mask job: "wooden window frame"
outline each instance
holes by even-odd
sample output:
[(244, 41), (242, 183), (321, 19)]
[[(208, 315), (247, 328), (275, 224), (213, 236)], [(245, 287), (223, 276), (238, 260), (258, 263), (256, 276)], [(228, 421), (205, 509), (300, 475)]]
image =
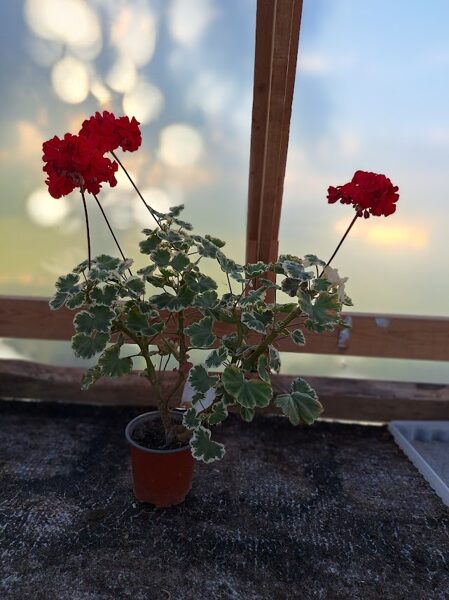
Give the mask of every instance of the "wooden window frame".
[[(246, 244), (246, 262), (273, 262), (278, 256), (278, 239), (287, 153), (303, 0), (257, 0), (256, 41), (248, 197), (248, 210)], [(279, 344), (279, 351), (408, 359), (449, 361), (449, 319), (442, 317), (419, 317), (396, 315), (345, 313), (345, 317), (352, 322), (352, 330), (339, 330), (319, 335), (309, 333), (306, 346), (302, 349), (286, 337)], [(386, 421), (394, 418), (435, 419), (449, 418), (449, 385), (444, 385), (317, 377), (307, 377), (317, 390), (326, 408), (326, 416), (330, 418), (371, 421)], [(15, 360), (0, 360), (0, 398), (28, 398), (44, 400), (112, 404), (151, 405), (151, 392), (147, 383), (134, 373), (118, 381), (102, 380), (86, 393), (79, 390), (82, 369), (50, 366)], [(66, 309), (55, 312), (49, 310), (48, 299), (6, 296), (0, 297), (0, 337), (54, 340), (69, 340), (73, 333), (73, 314)], [(275, 393), (285, 392), (290, 386), (292, 376), (275, 375), (272, 380)], [(164, 381), (168, 386), (173, 373), (165, 373)], [(227, 325), (220, 326), (220, 334), (227, 333)], [(190, 319), (195, 319), (195, 312), (190, 310)]]

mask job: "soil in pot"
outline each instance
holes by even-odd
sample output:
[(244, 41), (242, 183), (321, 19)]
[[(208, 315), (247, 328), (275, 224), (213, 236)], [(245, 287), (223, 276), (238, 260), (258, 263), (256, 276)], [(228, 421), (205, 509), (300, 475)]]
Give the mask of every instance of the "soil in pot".
[(171, 450), (187, 446), (186, 442), (180, 442), (175, 439), (169, 444), (166, 444), (165, 434), (161, 419), (157, 417), (157, 419), (142, 422), (137, 425), (131, 435), (132, 439), (139, 445), (149, 449), (164, 450)]

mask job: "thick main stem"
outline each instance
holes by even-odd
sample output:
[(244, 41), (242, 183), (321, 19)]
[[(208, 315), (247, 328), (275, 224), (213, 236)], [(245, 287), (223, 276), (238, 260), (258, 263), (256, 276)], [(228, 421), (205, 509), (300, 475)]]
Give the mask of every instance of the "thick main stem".
[(134, 189), (145, 206), (159, 227), (161, 227), (160, 220), (156, 217), (155, 212), (148, 204), (143, 197), (140, 191), (134, 182), (127, 170), (123, 164), (114, 152), (115, 151), (111, 151), (111, 154), (124, 172)]
[(333, 260), (344, 241), (353, 226), (359, 215), (356, 212), (356, 214), (352, 220), (346, 231), (340, 241), (335, 250), (327, 262), (319, 276), (320, 277), (323, 275), (324, 271), (330, 264), (332, 260)]
[(87, 241), (88, 253), (88, 265), (89, 271), (91, 268), (91, 248), (90, 235), (89, 222), (86, 202), (83, 188), (80, 188), (84, 209), (85, 220), (86, 228)]
[[(94, 193), (93, 195), (100, 210), (104, 218), (110, 232), (122, 257), (125, 262), (126, 258), (118, 241), (102, 206), (99, 201), (97, 196)], [(128, 268), (131, 278), (133, 275), (130, 269)]]

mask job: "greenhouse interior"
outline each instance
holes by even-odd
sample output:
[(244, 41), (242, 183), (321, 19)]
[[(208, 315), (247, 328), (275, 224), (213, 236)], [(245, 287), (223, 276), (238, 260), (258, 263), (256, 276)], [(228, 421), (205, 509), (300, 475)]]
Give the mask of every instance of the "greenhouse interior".
[(449, 5), (446, 1), (254, 0), (5, 0), (0, 3), (2, 65), (0, 174), (2, 183), (0, 280), (1, 598), (8, 600), (171, 600), (448, 599), (449, 593), (449, 246), (447, 241), (449, 169)]

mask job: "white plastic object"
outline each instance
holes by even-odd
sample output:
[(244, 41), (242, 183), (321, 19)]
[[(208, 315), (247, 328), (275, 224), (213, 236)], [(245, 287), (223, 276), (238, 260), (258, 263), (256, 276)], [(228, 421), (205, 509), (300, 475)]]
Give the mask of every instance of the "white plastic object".
[[(398, 445), (408, 457), (446, 505), (449, 506), (449, 480), (447, 477), (447, 466), (449, 463), (449, 421), (392, 421), (388, 426), (389, 430)], [(440, 472), (436, 464), (429, 464), (428, 460), (420, 452), (415, 442), (422, 442), (430, 444), (434, 443), (443, 443), (446, 452), (442, 454), (445, 466), (444, 470), (446, 475)]]

